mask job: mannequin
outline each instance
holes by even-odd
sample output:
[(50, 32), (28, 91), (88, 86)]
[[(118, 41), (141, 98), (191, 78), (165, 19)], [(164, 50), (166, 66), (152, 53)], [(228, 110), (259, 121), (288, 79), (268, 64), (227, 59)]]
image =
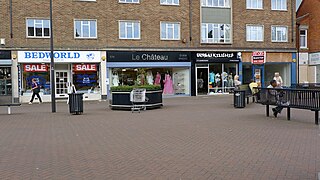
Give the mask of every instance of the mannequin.
[(114, 70), (112, 77), (113, 78), (112, 82), (113, 86), (119, 86), (119, 77), (117, 72), (115, 71)]
[(158, 72), (157, 72), (154, 83), (154, 85), (160, 85), (161, 83), (160, 84), (161, 78), (161, 74)]
[(163, 94), (171, 94), (175, 93), (173, 91), (173, 82), (169, 73), (167, 72), (165, 75), (165, 79), (163, 81), (164, 85)]
[(149, 85), (153, 85), (154, 81), (153, 79), (153, 75), (151, 70), (147, 71), (147, 78), (146, 76), (147, 80), (147, 84)]

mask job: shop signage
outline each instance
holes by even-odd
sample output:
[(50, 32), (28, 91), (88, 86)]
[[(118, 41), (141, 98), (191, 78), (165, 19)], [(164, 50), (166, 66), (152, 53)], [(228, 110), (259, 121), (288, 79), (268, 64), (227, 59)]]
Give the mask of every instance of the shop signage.
[(252, 56), (251, 60), (252, 64), (264, 64), (266, 60), (266, 52), (264, 51), (256, 51), (252, 53)]
[(309, 65), (316, 65), (320, 64), (320, 53), (311, 53), (309, 56)]
[(107, 61), (110, 62), (190, 62), (190, 53), (186, 52), (136, 52), (124, 51), (126, 52), (120, 51), (110, 51), (108, 52), (107, 53)]
[(193, 54), (193, 60), (194, 58), (197, 63), (213, 63), (217, 62), (221, 63), (226, 62), (240, 62), (241, 60), (241, 52), (196, 52), (194, 53)]
[(7, 50), (2, 50), (4, 51), (0, 51), (0, 59), (11, 59), (11, 51)]
[(48, 66), (45, 64), (24, 64), (23, 67), (24, 67), (24, 71), (27, 72), (47, 72), (48, 70)]
[(73, 69), (73, 71), (79, 72), (80, 71), (97, 71), (97, 65), (95, 64), (74, 64)]
[[(53, 55), (55, 63), (56, 62), (100, 62), (100, 60), (101, 56), (100, 51), (54, 51)], [(19, 51), (18, 54), (18, 62), (22, 63), (27, 62), (38, 62), (40, 63), (47, 62), (47, 63), (51, 61), (51, 52), (49, 51)]]

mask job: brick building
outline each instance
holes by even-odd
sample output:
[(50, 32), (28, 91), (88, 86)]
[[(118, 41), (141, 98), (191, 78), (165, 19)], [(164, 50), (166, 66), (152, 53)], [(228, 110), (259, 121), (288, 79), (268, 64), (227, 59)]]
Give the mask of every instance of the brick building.
[(297, 47), (299, 51), (299, 82), (303, 82), (318, 83), (320, 82), (320, 43), (319, 45), (320, 38), (319, 27), (318, 29), (320, 23), (319, 19), (320, 17), (320, 13), (317, 8), (320, 6), (320, 2), (316, 0), (309, 0), (307, 1), (302, 1), (302, 2), (297, 12), (297, 38), (299, 38), (299, 41), (297, 41)]
[[(157, 83), (168, 89), (163, 80), (174, 83), (170, 87), (174, 95), (190, 95), (222, 93), (228, 90), (233, 85), (232, 80), (234, 75), (238, 74), (243, 83), (248, 83), (252, 77), (264, 85), (272, 78), (275, 71), (280, 72), (286, 85), (296, 82), (295, 45), (295, 2), (290, 0), (250, 0), (244, 1), (222, 0), (162, 0), (158, 2), (138, 0), (118, 0), (112, 1), (90, 0), (83, 0), (63, 1), (53, 1), (53, 26), (56, 89), (57, 97), (65, 97), (68, 90), (67, 83), (72, 82), (79, 91), (84, 92), (87, 99), (98, 99), (106, 97), (111, 86), (130, 85), (141, 82), (141, 72), (146, 76), (146, 83), (152, 84)], [(42, 92), (45, 100), (50, 101), (50, 73), (48, 69), (50, 54), (49, 2), (41, 0), (35, 1), (28, 0), (24, 1), (13, 0), (1, 2), (0, 11), (0, 35), (1, 41), (0, 50), (11, 54), (12, 73), (11, 77), (14, 81), (14, 96), (24, 102), (30, 98), (30, 78), (37, 78), (42, 86)], [(251, 62), (253, 55), (258, 61)]]

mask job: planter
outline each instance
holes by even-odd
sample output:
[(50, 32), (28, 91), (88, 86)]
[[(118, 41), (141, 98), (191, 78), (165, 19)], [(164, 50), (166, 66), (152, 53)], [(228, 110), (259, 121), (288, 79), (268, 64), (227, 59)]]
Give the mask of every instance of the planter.
[[(126, 91), (113, 91), (115, 92), (111, 92), (111, 94), (110, 107), (113, 109), (131, 109), (132, 105), (132, 103), (130, 100), (130, 92)], [(158, 108), (162, 106), (163, 106), (162, 99), (162, 90), (158, 90), (156, 91), (148, 91), (146, 92), (146, 96), (148, 99), (148, 100), (145, 105), (147, 109)]]

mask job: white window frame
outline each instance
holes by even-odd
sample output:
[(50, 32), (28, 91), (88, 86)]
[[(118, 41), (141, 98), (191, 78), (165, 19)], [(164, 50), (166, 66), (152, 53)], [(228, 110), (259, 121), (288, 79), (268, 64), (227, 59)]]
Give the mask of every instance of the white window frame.
[[(218, 44), (231, 44), (232, 42), (232, 28), (231, 24), (225, 24), (207, 23), (202, 23), (201, 26), (201, 34), (200, 32), (201, 39), (201, 43)], [(227, 26), (225, 25), (229, 26), (229, 39), (226, 38), (227, 33), (226, 29), (223, 30), (223, 38), (221, 38), (221, 34), (222, 36), (221, 32), (220, 34), (221, 26), (224, 25), (224, 28)], [(212, 38), (210, 38), (208, 37), (209, 31), (209, 26), (212, 26)], [(218, 37), (215, 37), (215, 31), (213, 30), (218, 30)], [(203, 32), (203, 28), (205, 25), (205, 32)], [(214, 41), (217, 39), (218, 39), (218, 41)], [(220, 41), (223, 40), (223, 42)]]
[[(246, 0), (246, 8), (249, 9), (263, 9), (263, 0)], [(257, 7), (252, 7), (255, 5), (257, 5)]]
[[(249, 24), (247, 25), (246, 26), (246, 41), (251, 42), (263, 42), (264, 40), (264, 27), (263, 25), (259, 25)], [(248, 38), (251, 37), (248, 33), (251, 33), (249, 34), (257, 32), (257, 29), (248, 29), (251, 28), (257, 28), (260, 27), (262, 28), (262, 33), (261, 31), (262, 36), (261, 39), (256, 40), (250, 39)], [(258, 38), (258, 33), (256, 35)]]
[[(160, 4), (163, 5), (173, 5), (177, 6), (181, 3), (180, 2), (181, 1), (177, 0), (178, 2), (177, 3), (173, 2), (176, 0), (164, 0), (160, 0)], [(170, 1), (172, 2), (170, 3), (169, 1)]]
[[(201, 6), (204, 7), (215, 7), (226, 8), (230, 8), (230, 3), (231, 3), (230, 1), (232, 0), (223, 0), (223, 5), (220, 4), (220, 0), (201, 0)], [(215, 2), (217, 3), (214, 3)]]
[[(306, 29), (300, 29), (299, 32), (299, 43), (300, 49), (307, 49), (308, 47), (308, 43), (307, 45), (308, 39), (307, 40), (308, 34), (308, 30)], [(306, 46), (302, 46), (301, 40), (301, 36), (304, 36), (305, 40), (304, 38), (305, 41), (304, 43), (305, 45)], [(301, 31), (304, 31), (305, 33), (305, 35), (301, 35)]]
[[(41, 18), (26, 18), (26, 37), (29, 38), (50, 38), (51, 35), (50, 24), (51, 23), (49, 19)], [(34, 36), (29, 36), (28, 24), (28, 20), (33, 20), (34, 28)], [(49, 36), (44, 36), (44, 22), (42, 22), (45, 20), (49, 21)], [(36, 36), (36, 24), (41, 24), (42, 28), (42, 36)], [(43, 21), (40, 23), (37, 23), (34, 21)]]
[[(98, 28), (97, 21), (96, 19), (74, 19), (74, 38), (77, 39), (96, 39), (98, 38), (97, 29)], [(89, 21), (89, 25), (88, 23), (89, 29), (88, 27), (89, 31), (89, 37), (83, 37), (83, 26), (87, 26), (87, 25), (82, 23), (85, 21)], [(91, 30), (90, 27), (90, 22), (93, 21), (95, 22), (96, 29), (95, 27), (95, 35), (96, 35), (95, 37), (91, 37), (90, 34), (91, 34), (90, 31)], [(76, 22), (79, 21), (81, 22), (81, 32), (79, 37), (76, 36)]]
[[(141, 22), (137, 20), (119, 20), (119, 39), (134, 39), (138, 40), (141, 39)], [(127, 37), (121, 37), (121, 23), (125, 23), (125, 36)], [(131, 26), (132, 28), (132, 37), (134, 38), (128, 38), (128, 34), (127, 30), (128, 26)], [(134, 37), (134, 35), (136, 31), (134, 28), (135, 27), (134, 24), (137, 23), (138, 23), (138, 27), (139, 37)]]
[[(119, 3), (130, 3), (139, 4), (140, 2), (140, 0), (119, 0)], [(128, 2), (130, 1), (138, 1), (136, 2)]]
[[(180, 40), (181, 27), (181, 23), (179, 22), (168, 22), (162, 21), (164, 22), (160, 22), (160, 40)], [(168, 33), (168, 29), (172, 27), (168, 27), (171, 26), (172, 26), (173, 31), (172, 29), (173, 34), (172, 37), (174, 38), (168, 38), (169, 34)], [(166, 32), (166, 37), (162, 37), (162, 33), (163, 29), (162, 28), (162, 24), (165, 24), (166, 25), (165, 34)], [(175, 25), (178, 25), (178, 37), (173, 36), (176, 34), (174, 34), (175, 30)]]
[[(288, 7), (287, 8), (288, 4), (287, 6), (287, 0), (271, 0), (271, 10), (275, 10), (286, 11)], [(280, 3), (280, 7), (278, 7), (278, 1), (282, 2)], [(285, 7), (282, 7), (283, 4), (285, 4)], [(284, 1), (286, 2), (283, 2)]]
[[(273, 42), (288, 42), (289, 37), (288, 36), (288, 26), (284, 26), (274, 25), (276, 26), (271, 26), (271, 40)], [(285, 28), (286, 30), (286, 39), (284, 40), (279, 40), (278, 37), (278, 32), (277, 34), (278, 29), (277, 31), (278, 28)], [(276, 37), (275, 35), (276, 39), (274, 40), (272, 39), (273, 37), (273, 33), (272, 35), (273, 29), (273, 28), (277, 28), (275, 30), (276, 35), (275, 33)]]

